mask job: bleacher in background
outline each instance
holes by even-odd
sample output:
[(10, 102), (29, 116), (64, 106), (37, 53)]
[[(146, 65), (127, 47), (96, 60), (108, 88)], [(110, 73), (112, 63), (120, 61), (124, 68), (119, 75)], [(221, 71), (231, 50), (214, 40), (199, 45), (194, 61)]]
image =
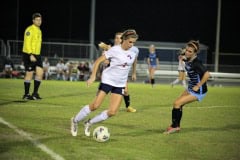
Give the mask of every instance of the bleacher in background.
[[(160, 78), (168, 78), (169, 80), (177, 76), (177, 69), (178, 61), (177, 54), (179, 50), (185, 46), (185, 43), (160, 42), (146, 41), (137, 41), (136, 45), (139, 49), (140, 52), (138, 58), (137, 74), (141, 77), (146, 78), (148, 74), (147, 70), (146, 59), (148, 54), (148, 49), (151, 44), (155, 45), (157, 54), (159, 58), (160, 62), (160, 69), (156, 72), (156, 76)], [(87, 43), (75, 43), (53, 42), (43, 42), (41, 55), (44, 57), (48, 57), (51, 65), (55, 66), (57, 62), (60, 58), (65, 60), (86, 61), (92, 61), (89, 54), (91, 45)], [(217, 73), (214, 73), (214, 80), (220, 79), (223, 80), (224, 78), (228, 80), (233, 78), (235, 75), (234, 81), (240, 81), (238, 78), (239, 77), (237, 73), (240, 73), (240, 64), (235, 64), (231, 65), (231, 57), (235, 59), (239, 58), (239, 54), (220, 54), (220, 58), (219, 71), (220, 78)], [(0, 39), (0, 56), (3, 57), (2, 59), (7, 56), (11, 58), (13, 62), (16, 66), (21, 64), (22, 60), (22, 48), (23, 42), (16, 40), (9, 40), (5, 43), (4, 41)], [(200, 44), (200, 52), (198, 56), (202, 61), (206, 65), (210, 72), (214, 72), (214, 64), (207, 64), (208, 51), (208, 47), (204, 44)], [(94, 59), (98, 57), (102, 52), (94, 45)], [(228, 64), (224, 64), (224, 58), (227, 57)], [(4, 66), (0, 64), (0, 70), (1, 72)], [(236, 73), (228, 77), (229, 73)], [(235, 78), (237, 74), (237, 79)]]

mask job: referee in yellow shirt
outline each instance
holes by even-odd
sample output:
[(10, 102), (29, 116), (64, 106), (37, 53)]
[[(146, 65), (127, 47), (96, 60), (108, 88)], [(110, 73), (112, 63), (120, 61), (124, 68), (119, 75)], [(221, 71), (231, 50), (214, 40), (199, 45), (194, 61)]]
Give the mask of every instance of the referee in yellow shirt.
[[(34, 13), (32, 16), (32, 20), (33, 24), (27, 27), (24, 33), (23, 52), (23, 60), (25, 68), (26, 74), (25, 72), (24, 85), (25, 92), (22, 98), (25, 100), (34, 100), (41, 99), (41, 98), (38, 93), (38, 90), (42, 80), (43, 74), (43, 69), (41, 57), (40, 53), (41, 51), (42, 37), (42, 33), (40, 27), (42, 23), (42, 17), (40, 13)], [(30, 86), (34, 71), (35, 71), (34, 88), (32, 95), (29, 94)]]

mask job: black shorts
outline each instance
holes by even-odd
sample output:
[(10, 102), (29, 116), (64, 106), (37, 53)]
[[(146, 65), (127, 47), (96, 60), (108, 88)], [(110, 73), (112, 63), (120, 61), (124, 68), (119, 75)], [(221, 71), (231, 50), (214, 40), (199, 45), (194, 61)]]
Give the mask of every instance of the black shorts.
[(99, 89), (100, 90), (101, 90), (105, 92), (107, 95), (109, 92), (122, 95), (124, 94), (124, 91), (125, 87), (115, 87), (107, 84), (101, 83), (100, 82)]
[(41, 55), (34, 55), (36, 59), (36, 62), (31, 62), (30, 59), (30, 54), (23, 53), (23, 62), (25, 67), (25, 71), (35, 71), (36, 67), (37, 66), (43, 68), (42, 62)]

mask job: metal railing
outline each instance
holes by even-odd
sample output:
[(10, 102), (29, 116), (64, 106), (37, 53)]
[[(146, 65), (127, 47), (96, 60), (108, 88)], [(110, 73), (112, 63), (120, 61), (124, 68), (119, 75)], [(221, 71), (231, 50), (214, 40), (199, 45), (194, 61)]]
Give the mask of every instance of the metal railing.
[[(41, 55), (46, 57), (65, 58), (79, 58), (88, 59), (90, 58), (89, 51), (90, 53), (91, 44), (87, 43), (75, 43), (57, 42), (42, 42)], [(16, 56), (20, 56), (22, 53), (23, 41), (17, 40), (8, 40), (7, 43), (7, 54), (11, 57), (12, 55)], [(94, 58), (98, 57), (99, 53), (99, 52), (94, 45), (94, 54), (93, 58)]]
[(5, 56), (7, 56), (7, 51), (6, 46), (3, 40), (1, 38), (0, 40), (0, 55)]

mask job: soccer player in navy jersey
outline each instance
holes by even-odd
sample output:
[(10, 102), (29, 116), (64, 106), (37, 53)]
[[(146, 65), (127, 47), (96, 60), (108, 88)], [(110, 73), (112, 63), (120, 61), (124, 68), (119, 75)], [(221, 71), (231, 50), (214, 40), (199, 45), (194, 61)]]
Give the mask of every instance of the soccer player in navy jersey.
[(155, 81), (154, 77), (155, 71), (159, 65), (159, 59), (156, 53), (156, 50), (154, 45), (150, 45), (149, 48), (149, 55), (147, 57), (147, 61), (149, 73), (149, 82), (150, 82), (153, 88), (154, 83), (155, 85)]
[(198, 41), (190, 40), (186, 45), (186, 49), (185, 53), (186, 59), (185, 64), (185, 68), (189, 77), (188, 88), (175, 100), (173, 104), (172, 115), (172, 123), (167, 129), (164, 133), (165, 134), (169, 134), (180, 131), (180, 123), (182, 116), (182, 110), (184, 105), (195, 101), (200, 101), (205, 97), (208, 90), (207, 87), (207, 81), (210, 76), (209, 72), (199, 59), (198, 60), (197, 54), (199, 50), (199, 43)]

